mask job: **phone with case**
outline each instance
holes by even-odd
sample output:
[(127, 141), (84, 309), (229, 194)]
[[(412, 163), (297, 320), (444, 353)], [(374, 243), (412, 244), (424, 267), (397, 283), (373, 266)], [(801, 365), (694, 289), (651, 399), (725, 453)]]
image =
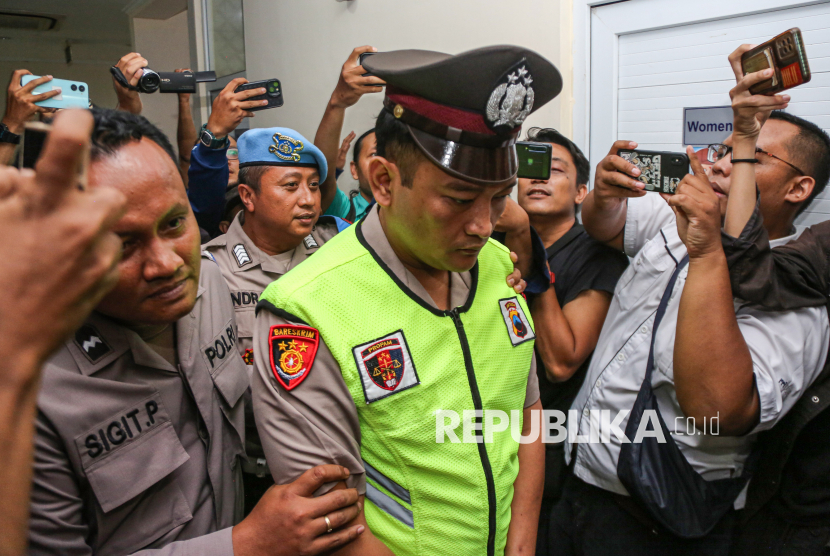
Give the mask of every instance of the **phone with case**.
[[(41, 101), (34, 104), (47, 108), (63, 109), (68, 108), (82, 108), (86, 109), (90, 108), (88, 85), (86, 83), (61, 79), (53, 79), (36, 87), (32, 91), (33, 94), (40, 94), (48, 92), (58, 88), (62, 91), (60, 94), (54, 97)], [(39, 76), (28, 75), (24, 75), (21, 80), (21, 86), (25, 86), (31, 81), (39, 78)]]
[(246, 101), (265, 100), (269, 101), (267, 105), (246, 109), (249, 111), (257, 111), (284, 106), (284, 102), (282, 94), (281, 82), (277, 79), (270, 79), (248, 83), (241, 85), (234, 90), (235, 93), (246, 90), (261, 88), (266, 88), (266, 94), (251, 97)]
[(651, 191), (668, 194), (674, 194), (679, 183), (689, 172), (689, 157), (684, 153), (637, 150), (619, 150), (617, 155), (640, 169), (641, 174), (635, 178), (645, 184), (646, 191)]
[(800, 28), (792, 28), (764, 43), (743, 54), (741, 59), (741, 63), (744, 74), (754, 73), (770, 68), (774, 69), (774, 73), (771, 78), (753, 86), (749, 89), (752, 94), (772, 95), (810, 81), (811, 74), (801, 33)]

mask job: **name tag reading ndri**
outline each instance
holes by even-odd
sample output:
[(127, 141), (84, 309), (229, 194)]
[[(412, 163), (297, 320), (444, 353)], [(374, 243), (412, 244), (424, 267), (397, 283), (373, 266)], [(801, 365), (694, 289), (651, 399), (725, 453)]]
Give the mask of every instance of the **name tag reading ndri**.
[(683, 135), (683, 145), (694, 146), (704, 147), (709, 145), (723, 142), (733, 131), (733, 114), (731, 106), (684, 108)]

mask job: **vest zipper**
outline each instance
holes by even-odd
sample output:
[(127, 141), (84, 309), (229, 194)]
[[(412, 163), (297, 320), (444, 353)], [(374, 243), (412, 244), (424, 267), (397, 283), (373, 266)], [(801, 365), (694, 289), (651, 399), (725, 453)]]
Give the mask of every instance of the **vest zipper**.
[[(487, 547), (487, 556), (494, 556), (494, 547), (496, 528), (496, 498), (494, 480), (491, 466), (483, 439), (477, 445), (480, 458), (486, 480), (488, 496), (488, 509), (489, 513), (488, 524), (489, 529)], [(446, 312), (454, 322), (461, 346), (463, 354), (467, 376), (475, 410), (479, 411), (483, 409), (482, 402), (474, 371), (470, 348), (458, 308)], [(476, 423), (480, 423), (482, 419), (476, 416)]]

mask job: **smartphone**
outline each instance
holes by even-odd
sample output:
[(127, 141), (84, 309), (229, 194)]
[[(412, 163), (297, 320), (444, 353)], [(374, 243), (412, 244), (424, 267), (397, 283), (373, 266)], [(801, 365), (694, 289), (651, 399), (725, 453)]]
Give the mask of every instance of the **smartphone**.
[[(41, 122), (26, 122), (21, 138), (20, 149), (18, 164), (20, 168), (29, 168), (34, 169), (37, 162), (40, 157), (48, 135), (51, 130), (51, 125)], [(78, 189), (85, 190), (87, 186), (87, 172), (89, 164), (90, 149), (88, 142), (82, 154), (81, 162), (78, 168), (77, 185)]]
[(238, 92), (262, 87), (266, 89), (266, 94), (250, 97), (247, 101), (262, 100), (268, 100), (268, 105), (246, 109), (249, 111), (257, 111), (284, 106), (284, 101), (280, 81), (277, 79), (268, 79), (244, 84), (236, 88), (234, 92)]
[[(358, 60), (358, 65), (363, 66), (363, 63), (366, 58), (376, 53), (372, 52), (366, 52), (361, 54), (360, 53)], [(367, 72), (362, 75), (365, 76), (375, 76), (371, 72)]]
[(799, 28), (792, 28), (747, 52), (742, 55), (741, 63), (744, 74), (752, 73), (770, 68), (775, 69), (772, 77), (751, 87), (749, 91), (753, 94), (773, 95), (781, 91), (792, 88), (810, 81), (811, 75), (801, 32)]
[(684, 153), (638, 150), (619, 150), (618, 155), (625, 160), (638, 167), (642, 173), (636, 178), (645, 184), (645, 190), (668, 194), (674, 194), (679, 183), (689, 172), (690, 163), (688, 156)]
[(39, 158), (49, 132), (51, 128), (51, 125), (40, 122), (28, 122), (25, 125), (20, 144), (20, 154), (18, 162), (20, 168), (34, 168), (36, 163)]
[[(36, 105), (48, 108), (64, 109), (67, 108), (82, 108), (86, 109), (90, 108), (88, 84), (82, 82), (59, 79), (53, 79), (50, 81), (42, 84), (33, 89), (33, 94), (39, 94), (49, 92), (55, 89), (60, 89), (61, 93), (54, 97), (41, 101), (35, 103)], [(40, 76), (24, 75), (21, 80), (21, 85), (24, 86), (33, 80), (38, 79)]]
[(547, 181), (550, 177), (551, 170), (552, 150), (552, 145), (548, 143), (522, 142), (516, 142), (516, 149), (519, 163), (518, 174), (518, 178), (534, 179)]

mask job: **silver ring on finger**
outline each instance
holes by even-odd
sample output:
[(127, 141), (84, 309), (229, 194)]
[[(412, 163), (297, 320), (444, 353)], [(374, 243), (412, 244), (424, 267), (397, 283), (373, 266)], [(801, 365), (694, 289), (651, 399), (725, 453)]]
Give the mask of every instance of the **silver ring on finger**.
[(332, 532), (333, 530), (329, 517), (326, 515), (324, 515), (324, 519), (327, 527), (327, 531), (326, 532), (327, 534)]

